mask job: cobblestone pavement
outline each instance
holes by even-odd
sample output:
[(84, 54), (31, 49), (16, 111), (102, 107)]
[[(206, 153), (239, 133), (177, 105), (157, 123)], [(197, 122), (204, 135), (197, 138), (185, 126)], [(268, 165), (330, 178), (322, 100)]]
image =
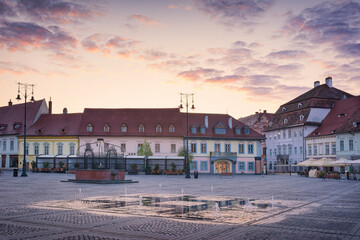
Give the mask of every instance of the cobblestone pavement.
[[(28, 177), (13, 177), (11, 172), (5, 172), (0, 178), (0, 239), (144, 239), (356, 239), (360, 239), (360, 181), (343, 181), (306, 178), (295, 176), (229, 176), (199, 175), (199, 179), (186, 179), (182, 176), (126, 176), (126, 178), (139, 181), (139, 183), (125, 184), (87, 184), (60, 182), (62, 180), (73, 179), (74, 175), (62, 174), (28, 173)], [(203, 220), (193, 220), (174, 218), (91, 211), (84, 211), (80, 209), (42, 208), (33, 207), (37, 203), (47, 201), (74, 200), (78, 199), (79, 195), (89, 197), (106, 196), (110, 197), (128, 194), (178, 194), (181, 193), (200, 196), (229, 196), (255, 199), (294, 202), (294, 207), (284, 209), (244, 224), (234, 224)]]

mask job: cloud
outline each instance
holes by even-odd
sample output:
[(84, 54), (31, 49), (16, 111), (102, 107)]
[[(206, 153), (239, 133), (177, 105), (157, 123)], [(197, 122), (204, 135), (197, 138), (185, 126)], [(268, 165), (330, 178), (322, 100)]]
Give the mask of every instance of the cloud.
[(230, 0), (224, 1), (202, 0), (193, 1), (195, 7), (202, 13), (209, 16), (216, 21), (220, 23), (230, 27), (239, 25), (250, 24), (250, 20), (261, 15), (265, 12), (274, 4), (275, 0)]
[(171, 59), (157, 63), (153, 63), (146, 65), (149, 67), (153, 69), (165, 71), (173, 71), (177, 72), (181, 71), (178, 69), (182, 69), (191, 66), (195, 65), (195, 61), (194, 60), (190, 60), (185, 58), (180, 58), (182, 59)]
[(347, 0), (345, 1), (327, 1), (313, 7), (305, 9), (300, 15), (295, 16), (290, 13), (288, 15), (288, 22), (283, 29), (283, 33), (287, 35), (292, 35), (296, 41), (305, 42), (309, 42), (315, 45), (324, 44), (328, 44), (342, 54), (346, 56), (355, 57), (359, 56), (359, 51), (360, 47), (358, 40), (360, 37), (360, 2)]
[(269, 54), (268, 55), (269, 58), (284, 59), (296, 59), (305, 57), (308, 55), (306, 51), (300, 50), (281, 50), (283, 51), (279, 51), (273, 52)]
[(247, 84), (255, 86), (265, 86), (274, 85), (278, 84), (277, 78), (278, 79), (282, 78), (280, 76), (268, 75), (251, 75), (246, 77), (247, 81), (246, 80)]
[(130, 19), (135, 20), (141, 24), (143, 25), (150, 26), (154, 26), (156, 25), (159, 26), (163, 24), (153, 19), (143, 15), (137, 14), (130, 16)]
[(42, 26), (38, 25), (34, 23), (20, 22), (9, 22), (3, 21), (0, 27), (0, 47), (7, 47), (7, 49), (11, 51), (24, 50), (28, 47), (48, 49), (65, 51), (76, 47), (77, 39), (65, 32), (60, 29), (59, 27), (53, 26), (46, 28)]
[(12, 6), (9, 5), (9, 2), (5, 2), (7, 1), (0, 0), (0, 17), (3, 16), (11, 17), (16, 16), (16, 14), (12, 7)]
[(102, 44), (104, 40), (104, 35), (100, 33), (96, 33), (96, 34), (91, 35), (87, 37), (82, 41), (82, 45), (84, 49), (90, 52), (93, 52), (100, 51), (100, 44)]
[(88, 19), (92, 17), (102, 15), (93, 9), (99, 9), (99, 6), (93, 6), (87, 2), (86, 5), (73, 2), (57, 0), (17, 0), (17, 7), (19, 11), (33, 19), (38, 20), (36, 21), (59, 23), (63, 24), (76, 23), (81, 19)]
[(224, 84), (231, 83), (235, 83), (239, 81), (244, 79), (244, 77), (243, 76), (235, 75), (230, 75), (228, 76), (218, 77), (206, 79), (205, 82), (212, 83), (217, 83)]
[(140, 41), (137, 41), (122, 37), (116, 36), (107, 41), (106, 46), (110, 48), (125, 48), (132, 47), (140, 43)]
[(207, 69), (202, 68), (198, 68), (194, 70), (185, 71), (178, 73), (178, 75), (177, 76), (188, 81), (199, 81), (211, 78), (217, 77), (224, 72), (214, 69), (207, 68)]
[(25, 65), (11, 62), (7, 61), (0, 61), (0, 74), (10, 73), (11, 74), (21, 75), (29, 73), (39, 73), (39, 71), (33, 68), (31, 68)]

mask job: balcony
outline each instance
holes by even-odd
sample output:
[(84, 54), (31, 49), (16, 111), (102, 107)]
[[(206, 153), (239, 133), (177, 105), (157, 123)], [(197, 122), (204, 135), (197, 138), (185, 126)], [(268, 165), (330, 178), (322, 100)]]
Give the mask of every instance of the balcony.
[(237, 157), (237, 153), (235, 152), (210, 152), (210, 157), (225, 158), (231, 158), (235, 157), (235, 158)]

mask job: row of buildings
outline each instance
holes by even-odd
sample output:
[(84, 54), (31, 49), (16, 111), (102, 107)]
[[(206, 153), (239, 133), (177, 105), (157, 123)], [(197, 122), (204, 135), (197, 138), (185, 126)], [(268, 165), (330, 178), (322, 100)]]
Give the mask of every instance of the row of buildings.
[[(192, 156), (191, 170), (203, 173), (262, 173), (265, 168), (267, 172), (288, 172), (301, 170), (295, 165), (309, 158), (333, 158), (360, 159), (360, 96), (355, 96), (333, 87), (332, 78), (328, 77), (323, 85), (316, 81), (313, 88), (279, 107), (274, 114), (265, 111), (237, 120), (226, 114), (182, 113), (179, 108), (161, 109), (95, 109), (87, 108), (81, 113), (52, 114), (52, 101), (48, 106), (44, 100), (27, 103), (27, 122), (26, 161), (27, 165), (39, 158), (66, 158), (86, 155), (86, 150), (91, 150), (93, 155), (102, 156), (114, 152), (128, 158), (136, 158), (138, 150), (146, 140), (150, 145), (155, 159), (176, 159), (180, 149), (187, 145)], [(0, 144), (1, 168), (22, 167), (23, 140), (24, 104), (13, 105), (10, 100), (8, 106), (0, 107)]]
[[(265, 140), (263, 136), (241, 122), (226, 114), (182, 113), (179, 108), (161, 109), (95, 109), (87, 108), (81, 113), (74, 113), (52, 114), (52, 102), (49, 100), (49, 108), (44, 100), (27, 103), (26, 160), (27, 168), (31, 167), (31, 162), (43, 159), (54, 163), (52, 167), (57, 167), (55, 159), (67, 159), (86, 155), (90, 149), (94, 157), (100, 157), (115, 153), (128, 159), (142, 158), (136, 154), (145, 141), (150, 144), (153, 155), (152, 160), (176, 159), (180, 150), (188, 141), (189, 152), (193, 157), (190, 166), (191, 170), (203, 173), (261, 173), (261, 141)], [(23, 123), (24, 113), (24, 104), (13, 105), (10, 101), (8, 105), (0, 108), (0, 152), (2, 161), (1, 166), (7, 168), (18, 167), (22, 169), (24, 145)]]

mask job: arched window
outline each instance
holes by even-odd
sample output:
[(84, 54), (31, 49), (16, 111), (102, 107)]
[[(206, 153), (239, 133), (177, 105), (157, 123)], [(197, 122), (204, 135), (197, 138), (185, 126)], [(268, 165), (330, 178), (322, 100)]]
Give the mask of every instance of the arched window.
[(191, 133), (196, 133), (197, 131), (197, 129), (195, 125), (192, 125), (191, 128)]
[(104, 126), (104, 132), (109, 132), (110, 131), (110, 127), (109, 124), (106, 123)]
[(161, 133), (162, 132), (162, 128), (160, 124), (159, 123), (156, 127), (156, 131), (157, 133)]
[(145, 128), (143, 124), (140, 124), (139, 127), (139, 132), (144, 132)]
[(300, 121), (303, 121), (304, 119), (304, 115), (300, 115)]
[(89, 132), (89, 133), (93, 131), (93, 125), (89, 123), (87, 126), (87, 132)]
[(205, 134), (206, 133), (206, 129), (205, 125), (200, 125), (200, 133)]
[(125, 133), (126, 131), (127, 133), (127, 127), (124, 123), (121, 127), (121, 132)]
[(303, 106), (301, 102), (298, 103), (298, 108), (301, 108)]
[(286, 119), (283, 120), (285, 125), (286, 124), (288, 123), (288, 119), (284, 118)]
[(175, 128), (173, 124), (170, 124), (169, 129), (169, 130), (170, 133), (174, 133), (175, 132)]
[(286, 107), (283, 107), (282, 110), (284, 112), (287, 110)]

